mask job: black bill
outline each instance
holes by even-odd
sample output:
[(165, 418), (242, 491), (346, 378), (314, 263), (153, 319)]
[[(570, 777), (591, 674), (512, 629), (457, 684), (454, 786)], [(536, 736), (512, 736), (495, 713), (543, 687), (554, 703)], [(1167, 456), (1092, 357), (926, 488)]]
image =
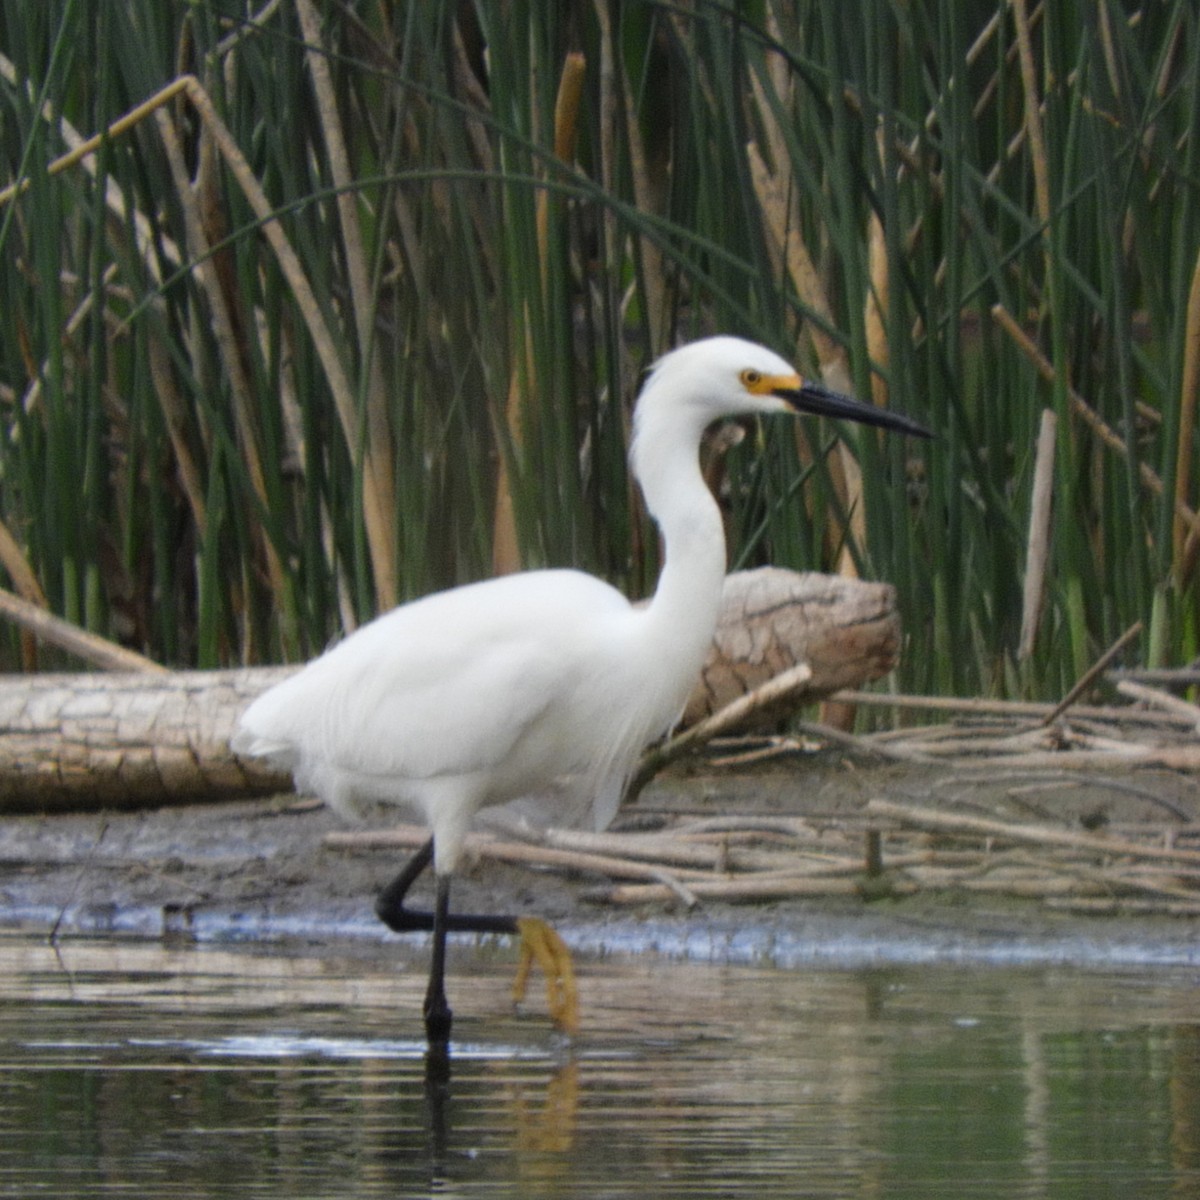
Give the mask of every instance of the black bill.
[(780, 389), (775, 393), (790, 403), (799, 412), (880, 427), (923, 438), (932, 438), (933, 434), (923, 426), (900, 413), (868, 404), (815, 383), (804, 383), (799, 389)]

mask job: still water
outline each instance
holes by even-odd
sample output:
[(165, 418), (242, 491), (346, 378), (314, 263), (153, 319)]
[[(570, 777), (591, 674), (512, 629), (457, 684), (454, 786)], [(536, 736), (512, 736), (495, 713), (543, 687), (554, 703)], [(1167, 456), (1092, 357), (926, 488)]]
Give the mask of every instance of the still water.
[(424, 964), (420, 945), (371, 949), (190, 946), (72, 940), (59, 945), (0, 934), (0, 1196), (262, 1197), (765, 1197), (1200, 1197), (1200, 973), (1189, 971), (1124, 973), (1051, 968), (909, 968), (857, 971), (788, 971), (637, 959), (581, 962), (585, 1032), (568, 1048), (551, 1032), (540, 1010), (514, 1016), (506, 1002), (513, 955), (505, 948), (454, 948), (450, 984), (458, 1037), (451, 1078), (444, 1086), (427, 1082), (417, 1030)]

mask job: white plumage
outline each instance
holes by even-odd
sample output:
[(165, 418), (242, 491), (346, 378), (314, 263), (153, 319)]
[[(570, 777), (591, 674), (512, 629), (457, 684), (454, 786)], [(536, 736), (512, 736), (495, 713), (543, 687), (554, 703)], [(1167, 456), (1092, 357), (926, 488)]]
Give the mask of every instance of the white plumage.
[[(643, 745), (659, 731), (658, 706), (639, 685), (635, 629), (627, 624), (631, 606), (619, 592), (587, 574), (562, 570), (513, 575), (428, 596), (381, 616), (257, 700), (244, 716), (233, 746), (237, 752), (266, 757), (294, 774), (298, 790), (314, 793), (348, 816), (358, 816), (361, 801), (393, 802), (418, 811), (434, 833), (438, 873), (454, 871), (469, 818), (482, 806), (503, 803), (551, 785), (605, 796), (608, 807), (595, 806), (598, 826), (612, 819), (625, 773)], [(630, 651), (613, 654), (624, 640)]]

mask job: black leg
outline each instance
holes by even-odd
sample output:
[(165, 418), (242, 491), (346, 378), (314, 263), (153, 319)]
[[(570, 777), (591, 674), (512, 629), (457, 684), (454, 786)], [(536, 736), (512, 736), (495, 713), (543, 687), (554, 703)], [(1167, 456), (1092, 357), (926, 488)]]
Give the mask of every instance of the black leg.
[(433, 913), (410, 912), (404, 906), (404, 900), (413, 883), (429, 865), (433, 857), (434, 843), (431, 837), (406, 864), (400, 872), (383, 890), (377, 898), (375, 908), (378, 918), (395, 932), (426, 931), (433, 929)]
[(427, 1037), (430, 1047), (444, 1047), (449, 1044), (452, 1016), (446, 997), (444, 980), (446, 940), (446, 920), (448, 913), (451, 876), (438, 876), (433, 928), (433, 942), (429, 981), (424, 1004), (424, 1015)]
[(449, 913), (450, 875), (437, 876), (435, 906), (433, 912), (409, 910), (403, 903), (412, 885), (433, 860), (434, 843), (432, 838), (417, 851), (392, 882), (383, 889), (376, 902), (376, 913), (389, 928), (397, 932), (432, 931), (433, 937), (429, 984), (424, 1005), (425, 1026), (431, 1054), (438, 1058), (439, 1070), (444, 1069), (453, 1015), (446, 999), (444, 982), (447, 932), (516, 934), (518, 930), (515, 917)]
[[(433, 860), (434, 843), (431, 839), (420, 848), (399, 873), (382, 891), (376, 901), (375, 910), (379, 919), (395, 932), (427, 932), (435, 929), (435, 912), (412, 910), (405, 906), (404, 901), (412, 885)], [(507, 934), (511, 935), (519, 932), (515, 918), (511, 916), (484, 914), (452, 914), (448, 912), (444, 914), (444, 927), (447, 932), (465, 932)]]

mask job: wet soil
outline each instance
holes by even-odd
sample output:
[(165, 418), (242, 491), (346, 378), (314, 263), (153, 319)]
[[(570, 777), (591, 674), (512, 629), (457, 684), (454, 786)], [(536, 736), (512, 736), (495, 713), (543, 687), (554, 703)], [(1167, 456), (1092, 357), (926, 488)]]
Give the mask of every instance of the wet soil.
[[(133, 812), (10, 816), (0, 822), (0, 924), (64, 936), (96, 933), (197, 939), (387, 937), (372, 911), (374, 896), (402, 865), (404, 851), (329, 848), (322, 837), (347, 826), (328, 809), (290, 794), (261, 799)], [(534, 913), (559, 925), (577, 951), (596, 954), (649, 951), (711, 960), (844, 963), (895, 961), (1093, 962), (1105, 965), (1200, 965), (1200, 931), (1194, 918), (1081, 916), (1051, 909), (1036, 901), (939, 893), (870, 902), (854, 897), (734, 905), (709, 902), (690, 910), (658, 904), (619, 910), (593, 901), (597, 877), (488, 863), (469, 863), (455, 883), (453, 906), (459, 911)], [(660, 778), (618, 818), (618, 827), (655, 826), (689, 815), (784, 814), (836, 825), (853, 820), (873, 797), (937, 807), (953, 812), (1081, 829), (1175, 828), (1200, 821), (1200, 780), (1184, 773), (1150, 770), (1084, 776), (1070, 771), (981, 771), (964, 766), (875, 766), (823, 751), (753, 768), (672, 772)]]

